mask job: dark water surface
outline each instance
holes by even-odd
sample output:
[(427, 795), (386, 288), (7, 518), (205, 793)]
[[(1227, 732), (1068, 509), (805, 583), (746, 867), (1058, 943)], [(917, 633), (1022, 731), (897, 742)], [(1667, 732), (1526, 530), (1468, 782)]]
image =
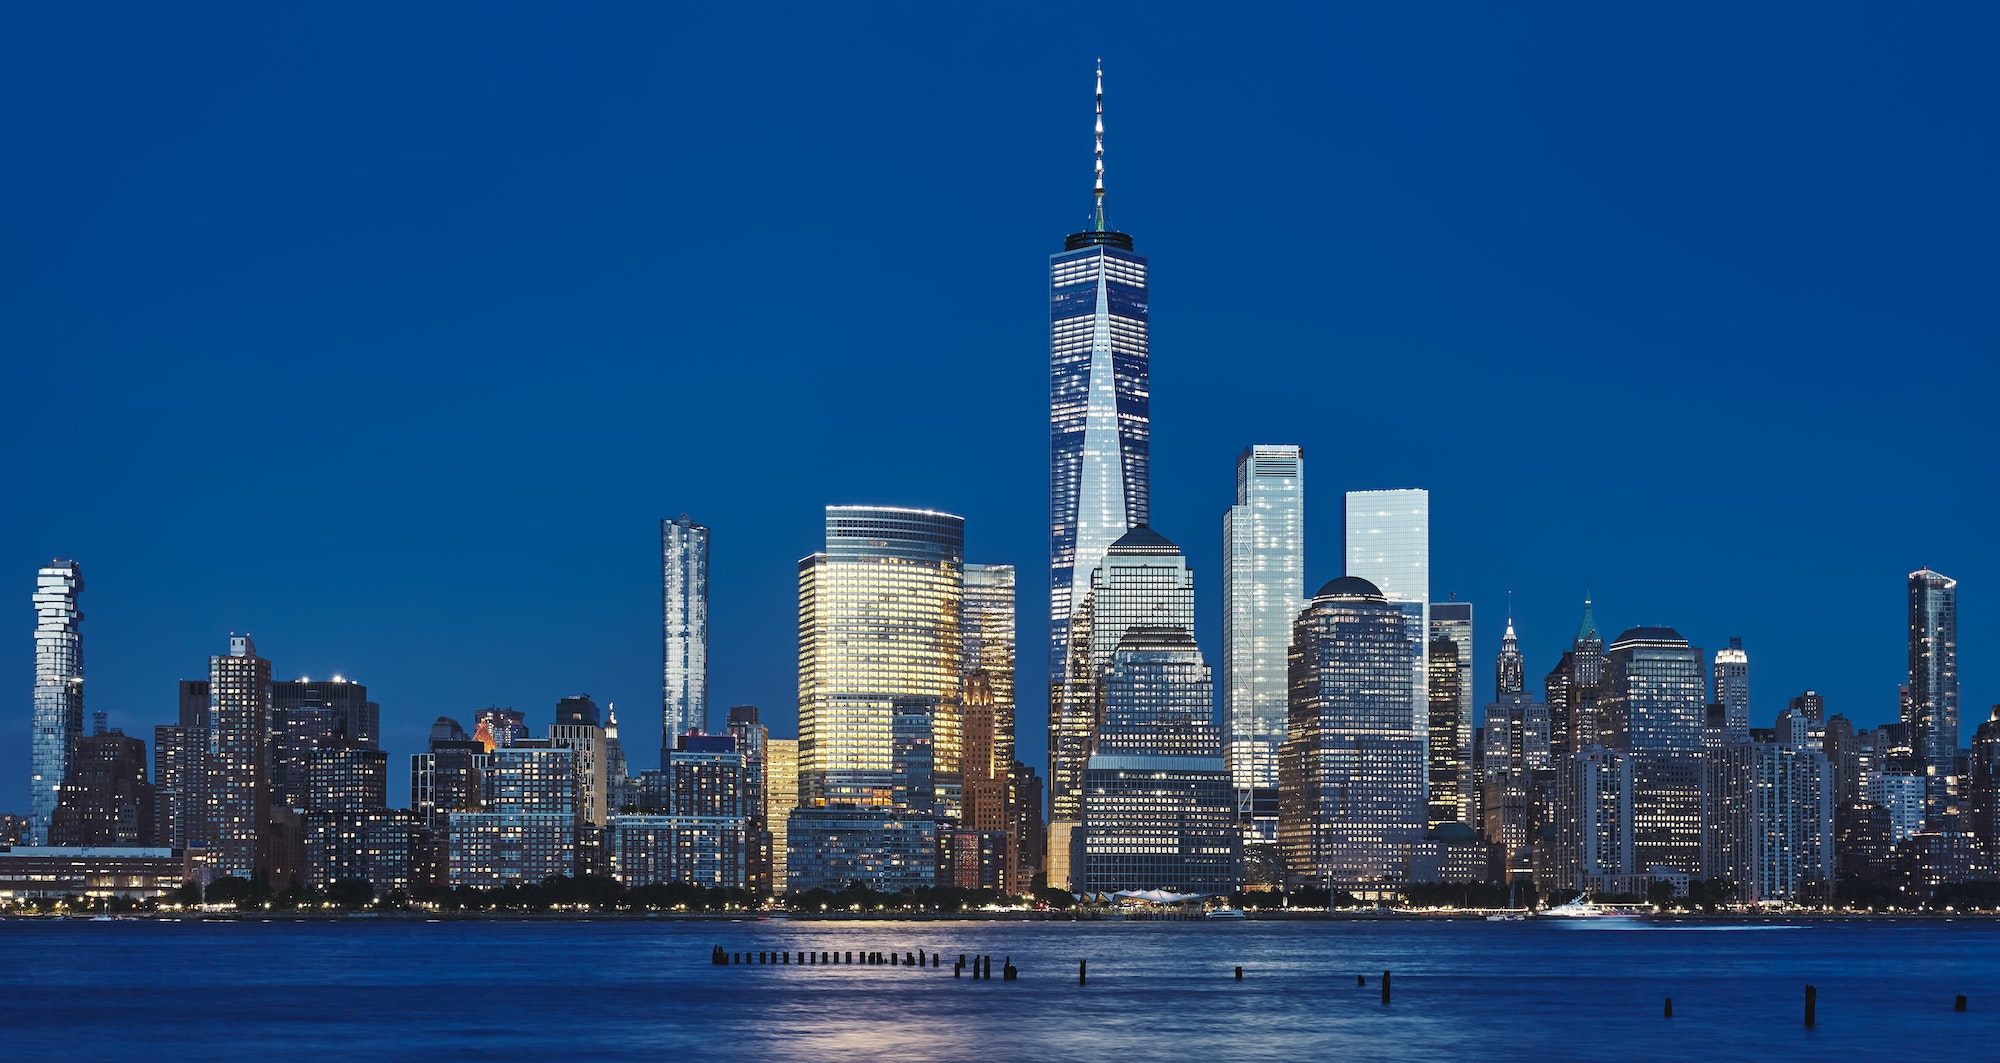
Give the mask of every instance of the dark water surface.
[[(1846, 923), (1801, 926), (1440, 922), (1058, 923), (922, 922), (70, 922), (0, 920), (0, 1060), (175, 1059), (1064, 1060), (1355, 1060), (1359, 1061), (1861, 1059), (2000, 1060), (2000, 925), (1984, 922)], [(734, 950), (927, 950), (947, 955), (942, 969), (878, 966), (711, 966), (712, 944)], [(958, 953), (995, 955), (993, 980), (952, 979)], [(1804, 984), (1818, 986), (1818, 1026), (1802, 1027)], [(1393, 970), (1393, 1004), (1380, 1004), (1378, 977)], [(1004, 983), (998, 965), (1011, 955), (1021, 980)], [(1077, 959), (1089, 958), (1089, 985), (1077, 986)], [(1954, 994), (1971, 997), (1969, 1013), (1953, 1013)], [(1669, 995), (1677, 1017), (1660, 1017)]]

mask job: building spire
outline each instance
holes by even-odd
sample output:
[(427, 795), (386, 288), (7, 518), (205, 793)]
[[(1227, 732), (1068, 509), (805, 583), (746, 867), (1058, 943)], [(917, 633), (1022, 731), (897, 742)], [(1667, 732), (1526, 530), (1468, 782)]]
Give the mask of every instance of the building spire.
[(1096, 79), (1095, 160), (1095, 182), (1094, 191), (1095, 213), (1094, 230), (1100, 232), (1106, 231), (1104, 171), (1104, 156), (1103, 137), (1104, 133), (1103, 110), (1102, 65), (1101, 57), (1097, 60)]

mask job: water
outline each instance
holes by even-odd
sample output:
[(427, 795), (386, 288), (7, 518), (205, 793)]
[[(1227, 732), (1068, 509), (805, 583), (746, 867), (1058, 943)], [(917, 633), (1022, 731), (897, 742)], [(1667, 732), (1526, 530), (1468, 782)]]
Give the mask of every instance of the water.
[[(298, 1059), (424, 1059), (981, 1060), (1513, 1060), (1585, 1059), (2000, 1058), (2000, 923), (1938, 922), (1756, 925), (1431, 922), (1065, 923), (908, 922), (69, 922), (0, 920), (0, 1059)], [(926, 950), (946, 954), (944, 966), (711, 966), (713, 944), (732, 950)], [(958, 953), (994, 955), (993, 980), (952, 979)], [(1803, 985), (1819, 987), (1818, 1026), (1802, 1027)], [(1393, 1004), (1380, 1004), (1378, 977), (1393, 970)], [(1003, 982), (999, 963), (1011, 955), (1021, 980)], [(1077, 986), (1077, 958), (1089, 958), (1089, 985)], [(1968, 1014), (1951, 1010), (1957, 993), (1972, 997)], [(1660, 1017), (1669, 995), (1677, 1017)]]

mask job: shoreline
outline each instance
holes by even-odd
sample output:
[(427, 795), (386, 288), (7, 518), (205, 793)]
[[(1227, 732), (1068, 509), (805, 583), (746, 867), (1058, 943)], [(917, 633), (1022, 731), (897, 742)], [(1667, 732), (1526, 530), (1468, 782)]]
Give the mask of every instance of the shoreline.
[[(1000, 923), (1106, 923), (1125, 922), (1210, 924), (1220, 922), (1196, 917), (1034, 912), (854, 912), (826, 913), (692, 912), (383, 912), (213, 911), (209, 912), (5, 913), (0, 921), (299, 922), (334, 923), (369, 922), (673, 922), (710, 923), (939, 922)], [(1822, 924), (1901, 922), (2000, 922), (2000, 912), (1836, 912), (1804, 910), (1776, 912), (1676, 912), (1648, 914), (1614, 922), (1667, 925), (1680, 923), (1761, 925), (1805, 923)], [(1427, 912), (1247, 911), (1246, 922), (1488, 922), (1484, 911)], [(1569, 925), (1603, 925), (1607, 920), (1532, 916), (1520, 922)]]

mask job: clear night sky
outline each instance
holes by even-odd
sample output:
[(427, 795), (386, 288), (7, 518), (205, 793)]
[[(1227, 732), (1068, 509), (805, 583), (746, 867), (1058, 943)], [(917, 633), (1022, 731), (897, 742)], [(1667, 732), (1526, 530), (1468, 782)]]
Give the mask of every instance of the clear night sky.
[(795, 734), (795, 560), (819, 547), (825, 503), (921, 504), (966, 515), (969, 559), (1022, 567), (1021, 746), (1040, 763), (1046, 551), (1047, 257), (1089, 212), (1091, 61), (1106, 63), (1109, 212), (1153, 264), (1154, 525), (1188, 549), (1201, 594), (1201, 643), (1216, 660), (1220, 522), (1243, 444), (1301, 442), (1307, 453), (1310, 587), (1338, 574), (1341, 490), (1405, 485), (1433, 491), (1435, 590), (1476, 602), (1481, 702), (1511, 588), (1534, 687), (1568, 641), (1588, 582), (1607, 636), (1637, 623), (1668, 623), (1708, 649), (1744, 636), (1759, 726), (1806, 686), (1863, 724), (1892, 719), (1904, 670), (1904, 574), (1925, 563), (1959, 579), (1965, 732), (2000, 698), (1992, 359), (1999, 348), (1995, 16), (1985, 5), (1815, 5), (1790, 13), (1573, 10), (1544, 16), (1458, 4), (1258, 15), (1241, 6), (1071, 5), (1040, 15), (887, 9), (578, 12), (470, 3), (447, 11), (15, 7), (0, 34), (0, 437), (5, 447), (0, 567), (0, 810), (25, 805), (34, 568), (54, 555), (83, 563), (87, 705), (147, 739), (232, 630), (249, 630), (282, 678), (343, 672), (370, 685), (396, 758), (417, 748), (435, 715), (512, 704), (543, 729), (559, 696), (580, 691), (617, 703), (635, 768), (651, 766), (659, 728), (657, 519), (685, 511), (713, 527), (712, 708), (757, 702), (778, 734)]

